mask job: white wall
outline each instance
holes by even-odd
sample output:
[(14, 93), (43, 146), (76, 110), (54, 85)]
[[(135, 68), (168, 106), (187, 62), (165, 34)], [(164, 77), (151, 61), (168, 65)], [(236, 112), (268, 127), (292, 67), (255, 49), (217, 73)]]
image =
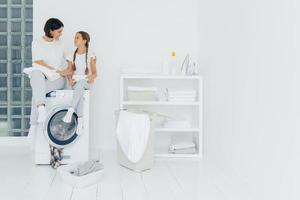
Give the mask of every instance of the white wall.
[(158, 0), (130, 0), (126, 1), (118, 0), (54, 0), (48, 1), (34, 0), (34, 37), (40, 37), (43, 33), (43, 27), (46, 20), (51, 17), (56, 17), (60, 19), (64, 22), (65, 26), (63, 39), (71, 48), (73, 40), (73, 37), (76, 31), (85, 30), (91, 34), (92, 39), (92, 43), (99, 59), (98, 70), (99, 68), (99, 78), (92, 90), (91, 107), (91, 122), (92, 144), (94, 148), (115, 148), (114, 141), (114, 134), (113, 111), (119, 107), (119, 79), (118, 77), (121, 66), (127, 66), (151, 68), (158, 68), (161, 66), (163, 57), (172, 50), (177, 50), (180, 57), (189, 52), (193, 56), (197, 55), (198, 41), (197, 25), (198, 23), (197, 10), (199, 9), (197, 0), (166, 0), (162, 1)]
[(299, 189), (300, 179), (299, 169), (300, 132), (299, 125), (300, 103), (299, 99), (300, 83), (300, 28), (299, 15), (300, 5), (297, 1), (287, 0), (212, 0), (206, 1), (202, 0), (200, 4), (200, 47), (199, 51), (205, 79), (205, 151), (206, 159), (216, 164), (227, 174), (232, 177), (237, 175), (237, 179), (244, 182), (247, 189), (254, 199), (300, 199)]

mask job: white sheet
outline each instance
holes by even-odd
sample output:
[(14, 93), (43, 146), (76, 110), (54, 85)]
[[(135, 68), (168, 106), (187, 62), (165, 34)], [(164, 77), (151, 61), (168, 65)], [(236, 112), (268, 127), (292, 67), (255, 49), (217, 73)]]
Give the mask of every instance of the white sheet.
[(49, 81), (53, 81), (56, 80), (61, 77), (56, 71), (57, 70), (51, 70), (45, 67), (35, 63), (34, 62), (32, 67), (24, 68), (23, 72), (29, 76), (30, 79), (31, 75), (31, 71), (32, 73), (33, 71), (38, 70), (42, 72), (46, 77)]
[(149, 136), (150, 130), (150, 118), (148, 114), (139, 113), (135, 113), (127, 111), (120, 111), (117, 127), (117, 139), (124, 153), (127, 157), (130, 162), (137, 163), (141, 159), (145, 151), (147, 144)]

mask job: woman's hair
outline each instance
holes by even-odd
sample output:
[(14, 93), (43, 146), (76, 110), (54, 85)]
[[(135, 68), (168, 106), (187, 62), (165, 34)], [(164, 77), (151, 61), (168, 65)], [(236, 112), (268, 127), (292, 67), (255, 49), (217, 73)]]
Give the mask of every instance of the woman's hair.
[[(85, 46), (86, 48), (86, 65), (85, 74), (87, 75), (89, 73), (88, 64), (88, 51), (89, 47), (90, 37), (88, 33), (84, 31), (83, 31), (76, 32), (82, 36), (83, 40), (86, 40)], [(76, 68), (75, 63), (76, 57), (77, 51), (78, 53), (78, 48), (77, 48), (74, 53), (73, 58), (73, 69), (75, 72)]]
[(55, 18), (51, 18), (47, 20), (44, 27), (44, 31), (46, 36), (50, 38), (53, 38), (52, 34), (51, 36), (51, 31), (53, 31), (62, 28), (60, 27), (64, 27), (64, 25), (59, 19)]

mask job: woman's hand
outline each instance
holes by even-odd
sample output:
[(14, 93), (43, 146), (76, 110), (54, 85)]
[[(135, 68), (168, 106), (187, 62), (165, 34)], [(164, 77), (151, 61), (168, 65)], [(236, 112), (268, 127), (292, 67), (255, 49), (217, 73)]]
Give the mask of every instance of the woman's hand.
[(73, 75), (71, 74), (74, 72), (68, 69), (64, 69), (66, 70), (56, 70), (57, 73), (61, 76)]
[(66, 76), (66, 75), (63, 70), (56, 70), (57, 73), (61, 76)]
[(92, 74), (88, 76), (87, 77), (87, 83), (93, 83), (96, 77), (96, 75)]

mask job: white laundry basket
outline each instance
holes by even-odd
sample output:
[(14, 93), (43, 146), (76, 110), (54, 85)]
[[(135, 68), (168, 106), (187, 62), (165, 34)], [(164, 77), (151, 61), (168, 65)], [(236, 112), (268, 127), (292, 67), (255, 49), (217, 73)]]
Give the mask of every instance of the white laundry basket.
[[(157, 118), (155, 113), (151, 113), (144, 111), (134, 110), (130, 110), (130, 112), (143, 113), (145, 113), (149, 114), (150, 119), (151, 123), (150, 127), (150, 131), (147, 144), (145, 150), (145, 151), (141, 159), (136, 163), (134, 163), (127, 159), (127, 157), (124, 153), (117, 139), (117, 152), (118, 160), (120, 165), (137, 172), (141, 172), (152, 168), (154, 164), (154, 128), (156, 121)], [(118, 121), (120, 110), (115, 111), (116, 124), (118, 124)]]

